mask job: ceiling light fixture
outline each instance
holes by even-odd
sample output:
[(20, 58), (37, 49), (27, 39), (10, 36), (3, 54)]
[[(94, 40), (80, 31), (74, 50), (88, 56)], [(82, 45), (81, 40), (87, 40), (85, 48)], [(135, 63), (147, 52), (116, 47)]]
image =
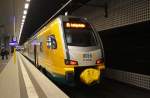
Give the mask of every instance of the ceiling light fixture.
[(25, 19), (26, 17), (24, 14), (22, 18)]
[(25, 3), (25, 4), (24, 8), (27, 9), (29, 8), (29, 3)]
[(25, 16), (27, 14), (27, 10), (24, 10), (23, 13)]
[(20, 41), (20, 39), (23, 28), (26, 17), (28, 9), (29, 9), (30, 1), (32, 0), (26, 0), (26, 2), (24, 6), (24, 9), (22, 19), (20, 30), (20, 31), (18, 38), (19, 36), (18, 40), (18, 44)]
[(25, 21), (25, 19), (22, 19), (23, 24)]
[(28, 2), (30, 2), (30, 0), (25, 0)]

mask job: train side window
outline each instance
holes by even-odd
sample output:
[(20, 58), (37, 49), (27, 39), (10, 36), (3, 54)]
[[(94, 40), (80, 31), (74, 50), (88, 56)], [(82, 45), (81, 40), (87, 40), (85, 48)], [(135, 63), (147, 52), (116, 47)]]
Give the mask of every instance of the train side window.
[(57, 48), (57, 44), (56, 39), (54, 35), (50, 35), (49, 37), (48, 35), (47, 46), (48, 48), (55, 49)]
[(51, 48), (51, 40), (50, 36), (48, 36), (47, 41), (47, 48)]

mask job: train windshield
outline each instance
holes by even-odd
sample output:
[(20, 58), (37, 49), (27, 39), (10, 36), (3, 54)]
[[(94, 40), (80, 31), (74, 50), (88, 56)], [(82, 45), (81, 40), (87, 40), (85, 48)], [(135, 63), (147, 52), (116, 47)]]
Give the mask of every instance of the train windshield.
[(81, 24), (75, 24), (77, 25), (73, 25), (76, 27), (71, 27), (71, 24), (70, 27), (66, 28), (65, 29), (65, 33), (66, 41), (68, 46), (80, 46), (84, 47), (93, 46), (97, 46), (97, 44), (96, 37), (95, 37), (93, 29), (88, 27), (88, 28), (84, 26), (86, 25)]

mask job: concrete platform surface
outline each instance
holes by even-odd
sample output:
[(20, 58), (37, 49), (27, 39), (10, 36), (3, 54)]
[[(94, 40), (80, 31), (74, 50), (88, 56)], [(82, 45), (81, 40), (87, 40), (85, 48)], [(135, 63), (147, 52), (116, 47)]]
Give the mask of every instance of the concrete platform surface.
[(14, 57), (11, 57), (9, 61), (5, 67), (0, 67), (0, 98), (70, 98), (54, 84), (48, 79), (38, 70), (22, 55), (18, 52), (16, 54), (16, 62), (14, 65)]

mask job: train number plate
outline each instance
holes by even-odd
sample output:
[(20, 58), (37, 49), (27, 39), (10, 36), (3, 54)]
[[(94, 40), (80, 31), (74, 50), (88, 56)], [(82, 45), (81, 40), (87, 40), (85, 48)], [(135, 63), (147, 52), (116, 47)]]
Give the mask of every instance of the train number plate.
[(92, 61), (92, 54), (90, 53), (85, 53), (87, 54), (83, 54), (83, 61)]

